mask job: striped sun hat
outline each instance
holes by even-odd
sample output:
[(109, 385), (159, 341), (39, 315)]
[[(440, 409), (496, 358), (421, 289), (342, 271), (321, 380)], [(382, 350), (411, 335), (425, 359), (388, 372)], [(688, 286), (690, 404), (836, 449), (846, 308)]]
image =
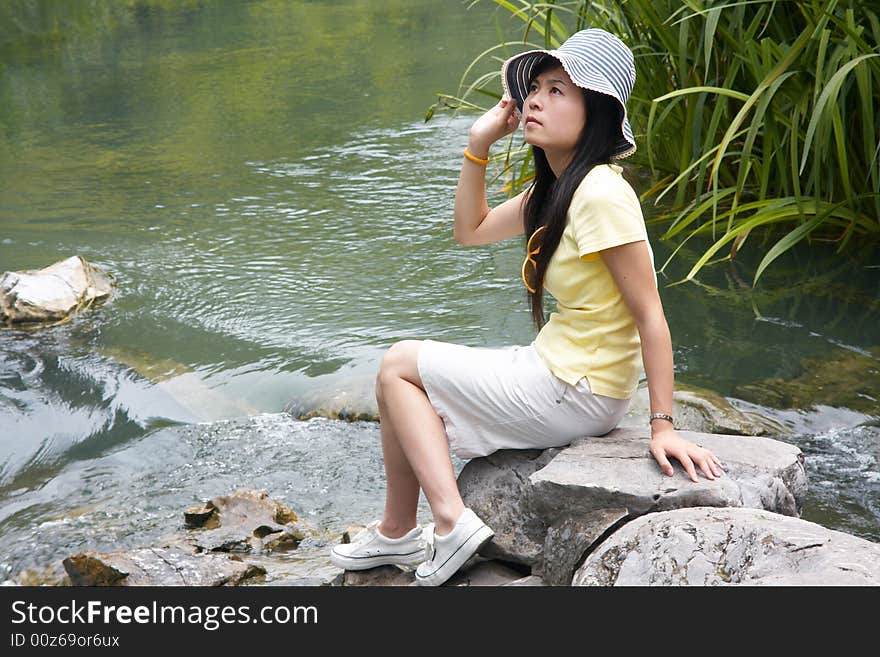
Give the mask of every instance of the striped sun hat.
[(617, 37), (601, 29), (592, 28), (576, 32), (556, 50), (532, 50), (513, 56), (504, 62), (501, 70), (502, 84), (507, 95), (516, 100), (518, 108), (522, 114), (524, 101), (529, 92), (529, 80), (536, 67), (548, 57), (556, 58), (577, 86), (611, 96), (619, 102), (622, 110), (621, 137), (612, 156), (615, 160), (626, 157), (637, 151), (631, 127), (626, 116), (626, 103), (635, 82), (634, 57), (629, 48)]

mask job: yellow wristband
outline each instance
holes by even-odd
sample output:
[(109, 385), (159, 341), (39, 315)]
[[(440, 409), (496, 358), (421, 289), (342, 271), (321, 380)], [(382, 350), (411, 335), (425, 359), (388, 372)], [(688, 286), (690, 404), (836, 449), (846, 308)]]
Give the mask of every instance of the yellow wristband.
[(469, 160), (477, 164), (484, 165), (484, 166), (488, 164), (490, 160), (488, 157), (484, 159), (476, 157), (475, 155), (471, 154), (466, 147), (464, 150), (464, 156)]

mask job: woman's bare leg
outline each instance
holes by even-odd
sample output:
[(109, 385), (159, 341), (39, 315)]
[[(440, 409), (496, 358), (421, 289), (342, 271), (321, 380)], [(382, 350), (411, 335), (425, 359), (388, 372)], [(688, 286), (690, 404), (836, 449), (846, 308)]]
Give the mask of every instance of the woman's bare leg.
[(387, 482), (385, 514), (378, 530), (390, 537), (399, 536), (415, 526), (419, 487), (424, 490), (433, 514), (437, 534), (444, 535), (452, 530), (464, 507), (458, 488), (449, 454), (447, 438), (443, 422), (434, 410), (424, 390), (417, 368), (417, 359), (421, 341), (405, 340), (393, 345), (384, 356), (376, 380), (376, 393), (381, 423), (381, 430)]
[(405, 455), (391, 426), (387, 411), (383, 411), (380, 404), (380, 425), (383, 455), (386, 475), (386, 501), (383, 519), (379, 528), (383, 535), (394, 538), (404, 535), (417, 524), (417, 510), (420, 488), (418, 480)]

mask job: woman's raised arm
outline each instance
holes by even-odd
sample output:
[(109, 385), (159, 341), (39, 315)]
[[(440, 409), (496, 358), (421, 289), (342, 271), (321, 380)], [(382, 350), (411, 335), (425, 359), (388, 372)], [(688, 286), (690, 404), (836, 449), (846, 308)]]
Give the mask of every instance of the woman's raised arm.
[[(490, 210), (485, 195), (485, 165), (464, 156), (455, 198), (454, 217), (454, 239), (461, 244), (471, 246), (481, 245), (504, 240), (524, 232), (523, 221), (523, 204), (526, 191)], [(519, 124), (519, 113), (513, 100), (504, 98), (475, 122), (471, 128), (467, 150), (475, 160), (487, 159), (491, 145), (500, 138), (515, 131)]]

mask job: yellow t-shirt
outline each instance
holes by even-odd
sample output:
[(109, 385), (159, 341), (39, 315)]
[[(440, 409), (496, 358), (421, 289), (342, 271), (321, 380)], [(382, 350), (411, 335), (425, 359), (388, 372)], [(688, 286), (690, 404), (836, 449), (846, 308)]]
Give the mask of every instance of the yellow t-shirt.
[(556, 376), (573, 385), (585, 375), (593, 393), (620, 399), (631, 398), (636, 389), (642, 364), (639, 334), (633, 317), (626, 305), (614, 280), (598, 252), (603, 249), (648, 239), (638, 197), (623, 177), (621, 166), (611, 164), (594, 166), (579, 185), (568, 209), (565, 228), (558, 247), (552, 256), (545, 275), (544, 288), (557, 300), (557, 307), (534, 341), (536, 351)]

